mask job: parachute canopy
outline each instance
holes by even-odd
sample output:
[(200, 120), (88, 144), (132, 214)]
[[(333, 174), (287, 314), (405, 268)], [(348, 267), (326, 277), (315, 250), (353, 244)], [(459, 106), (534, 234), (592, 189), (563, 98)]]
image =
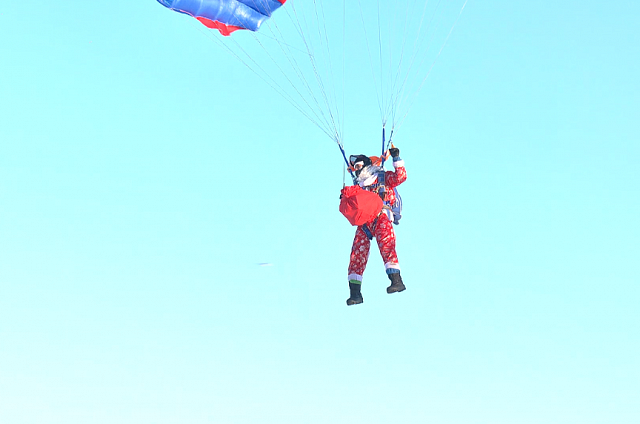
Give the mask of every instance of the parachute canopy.
[(287, 0), (172, 0), (156, 0), (162, 5), (172, 10), (192, 16), (209, 28), (218, 29), (222, 35), (227, 36), (236, 30), (243, 29), (257, 31), (262, 23), (271, 16), (273, 12), (283, 5)]

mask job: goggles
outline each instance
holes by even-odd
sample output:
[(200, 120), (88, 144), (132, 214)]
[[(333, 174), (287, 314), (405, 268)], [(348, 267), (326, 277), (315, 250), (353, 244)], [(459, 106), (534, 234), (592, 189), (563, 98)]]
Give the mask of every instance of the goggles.
[(349, 162), (354, 171), (358, 171), (362, 169), (364, 166), (364, 161), (360, 157), (351, 155), (353, 156), (349, 156)]
[(364, 164), (364, 162), (360, 156), (356, 155), (351, 155), (349, 158), (349, 162), (354, 170), (359, 170), (363, 168)]

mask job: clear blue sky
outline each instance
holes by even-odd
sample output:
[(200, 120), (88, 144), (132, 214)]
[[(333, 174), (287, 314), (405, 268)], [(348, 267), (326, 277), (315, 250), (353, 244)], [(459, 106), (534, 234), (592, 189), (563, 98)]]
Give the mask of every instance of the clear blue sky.
[[(635, 424), (640, 422), (640, 221), (640, 43), (640, 5), (636, 2), (527, 2), (471, 0), (396, 140), (410, 177), (402, 187), (404, 218), (397, 230), (399, 256), (407, 291), (389, 297), (384, 290), (388, 282), (378, 252), (373, 249), (363, 285), (365, 304), (348, 308), (346, 272), (354, 230), (337, 210), (342, 181), (341, 157), (332, 141), (181, 15), (168, 11), (156, 2), (32, 2), (3, 3), (0, 9), (0, 421), (4, 424), (398, 423), (471, 424)], [(375, 97), (358, 84), (371, 76), (366, 72), (347, 87), (345, 144), (349, 153), (378, 154), (379, 120)], [(351, 66), (368, 70), (369, 64), (355, 59)]]

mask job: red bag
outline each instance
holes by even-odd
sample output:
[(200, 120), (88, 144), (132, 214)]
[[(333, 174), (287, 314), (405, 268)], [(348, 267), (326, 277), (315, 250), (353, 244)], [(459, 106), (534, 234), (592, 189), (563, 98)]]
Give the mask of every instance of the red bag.
[(359, 185), (356, 185), (344, 187), (341, 192), (342, 193), (339, 210), (348, 220), (353, 226), (359, 226), (372, 221), (378, 216), (383, 207), (383, 203), (379, 195), (362, 189)]

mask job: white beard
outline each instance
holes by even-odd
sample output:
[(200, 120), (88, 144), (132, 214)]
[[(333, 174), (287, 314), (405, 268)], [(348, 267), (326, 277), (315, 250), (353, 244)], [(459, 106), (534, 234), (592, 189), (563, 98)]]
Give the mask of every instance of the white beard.
[(382, 171), (382, 167), (371, 165), (362, 169), (362, 170), (356, 179), (356, 182), (362, 187), (369, 186), (373, 184), (377, 181), (378, 174)]

